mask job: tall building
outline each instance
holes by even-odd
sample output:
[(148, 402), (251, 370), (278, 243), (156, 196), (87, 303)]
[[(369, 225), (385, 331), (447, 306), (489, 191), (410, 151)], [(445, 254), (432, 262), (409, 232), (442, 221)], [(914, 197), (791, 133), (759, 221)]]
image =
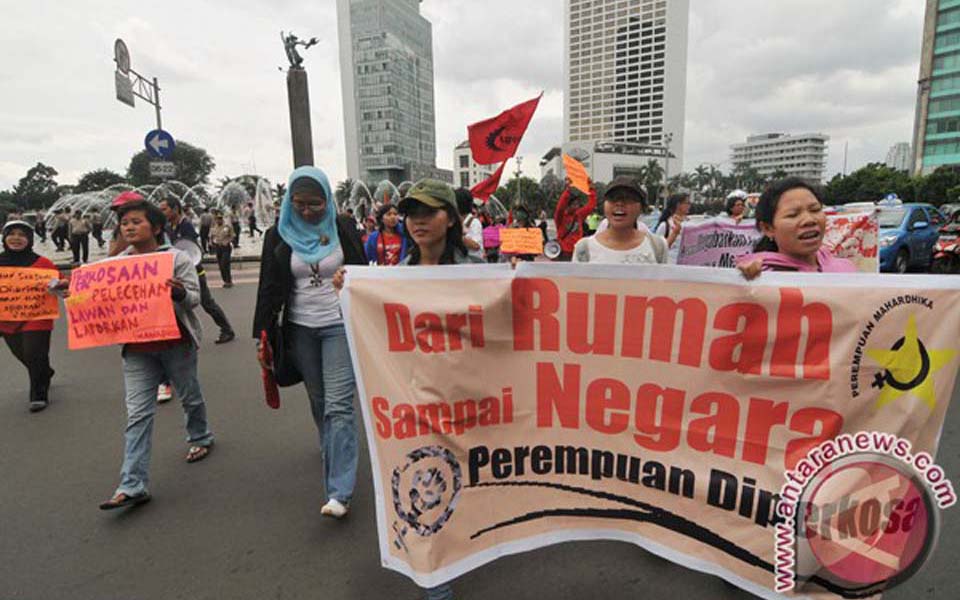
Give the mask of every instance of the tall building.
[(918, 86), (914, 136), (913, 173), (929, 173), (942, 165), (960, 165), (960, 0), (927, 0)]
[(886, 167), (900, 171), (910, 171), (911, 167), (912, 153), (911, 145), (907, 142), (901, 142), (892, 146), (888, 151), (885, 162)]
[(466, 188), (472, 188), (492, 175), (498, 165), (480, 165), (473, 160), (472, 153), (470, 147), (469, 141), (464, 141), (455, 147), (453, 154), (453, 185)]
[(348, 176), (373, 185), (385, 179), (397, 184), (425, 176), (441, 174), (436, 168), (435, 125), (432, 40), (432, 25), (419, 12), (420, 0), (337, 0), (339, 46)]
[(760, 175), (766, 178), (779, 172), (817, 182), (822, 182), (826, 166), (827, 144), (829, 136), (821, 134), (807, 134), (791, 135), (779, 133), (769, 133), (760, 135), (748, 136), (746, 143), (731, 145), (732, 154), (731, 161), (734, 166), (747, 165), (757, 170)]
[[(648, 160), (667, 153), (657, 150), (668, 146), (673, 158), (667, 166), (672, 173), (681, 172), (683, 164), (689, 0), (564, 0), (564, 16), (567, 26), (564, 51), (564, 152), (570, 149), (583, 155), (593, 154), (596, 144), (614, 144), (613, 150), (627, 150), (628, 163)], [(607, 174), (593, 173), (598, 181)]]

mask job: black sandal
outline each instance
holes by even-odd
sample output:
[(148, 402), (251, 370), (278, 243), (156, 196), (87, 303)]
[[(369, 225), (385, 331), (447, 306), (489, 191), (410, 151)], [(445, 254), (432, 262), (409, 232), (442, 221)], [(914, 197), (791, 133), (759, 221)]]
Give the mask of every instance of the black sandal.
[(131, 496), (123, 493), (116, 495), (109, 500), (99, 505), (100, 510), (111, 510), (124, 507), (141, 505), (150, 501), (151, 497), (149, 493), (145, 492)]

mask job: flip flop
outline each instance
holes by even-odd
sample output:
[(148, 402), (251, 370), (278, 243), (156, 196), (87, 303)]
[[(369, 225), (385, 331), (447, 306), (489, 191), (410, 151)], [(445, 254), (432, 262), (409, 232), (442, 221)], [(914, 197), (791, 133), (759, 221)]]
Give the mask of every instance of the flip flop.
[(213, 444), (205, 446), (191, 446), (188, 451), (186, 458), (186, 463), (193, 463), (201, 461), (209, 455), (212, 450)]
[(149, 502), (151, 499), (150, 493), (145, 492), (131, 496), (123, 493), (118, 494), (109, 500), (99, 505), (100, 510), (111, 510), (119, 508), (137, 506)]

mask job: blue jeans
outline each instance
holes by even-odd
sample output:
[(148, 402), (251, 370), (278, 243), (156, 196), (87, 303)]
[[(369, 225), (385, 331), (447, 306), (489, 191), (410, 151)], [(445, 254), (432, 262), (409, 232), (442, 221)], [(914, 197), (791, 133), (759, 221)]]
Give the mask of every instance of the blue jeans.
[(356, 385), (344, 326), (340, 324), (317, 328), (312, 328), (290, 323), (289, 331), (291, 358), (303, 377), (310, 401), (312, 414), (319, 433), (324, 462), (326, 496), (347, 505), (351, 500), (355, 484), (358, 459), (358, 443), (353, 400), (356, 390)]
[(189, 343), (184, 343), (172, 348), (156, 352), (135, 352), (123, 351), (123, 371), (126, 394), (127, 424), (125, 432), (125, 446), (120, 485), (115, 494), (135, 495), (146, 492), (149, 479), (148, 469), (152, 445), (152, 432), (157, 400), (157, 388), (162, 382), (169, 381), (182, 404), (185, 415), (188, 444), (199, 446), (210, 446), (213, 442), (213, 436), (208, 426), (205, 405), (197, 375), (198, 356), (196, 347)]

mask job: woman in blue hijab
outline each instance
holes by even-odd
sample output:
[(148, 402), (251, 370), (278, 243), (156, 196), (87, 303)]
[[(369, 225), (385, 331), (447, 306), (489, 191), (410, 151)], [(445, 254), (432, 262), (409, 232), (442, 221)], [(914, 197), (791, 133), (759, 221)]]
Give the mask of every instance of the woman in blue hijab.
[(261, 366), (273, 370), (278, 383), (285, 387), (303, 381), (306, 387), (323, 454), (326, 501), (321, 510), (322, 515), (339, 518), (347, 513), (355, 484), (358, 455), (358, 443), (353, 401), (356, 388), (338, 295), (332, 284), (333, 276), (345, 265), (365, 265), (366, 261), (358, 232), (352, 218), (337, 214), (329, 182), (323, 171), (315, 167), (299, 167), (290, 176), (277, 224), (266, 232), (262, 251), (259, 286), (253, 333), (259, 344), (264, 331), (273, 349), (273, 362), (261, 357)]

